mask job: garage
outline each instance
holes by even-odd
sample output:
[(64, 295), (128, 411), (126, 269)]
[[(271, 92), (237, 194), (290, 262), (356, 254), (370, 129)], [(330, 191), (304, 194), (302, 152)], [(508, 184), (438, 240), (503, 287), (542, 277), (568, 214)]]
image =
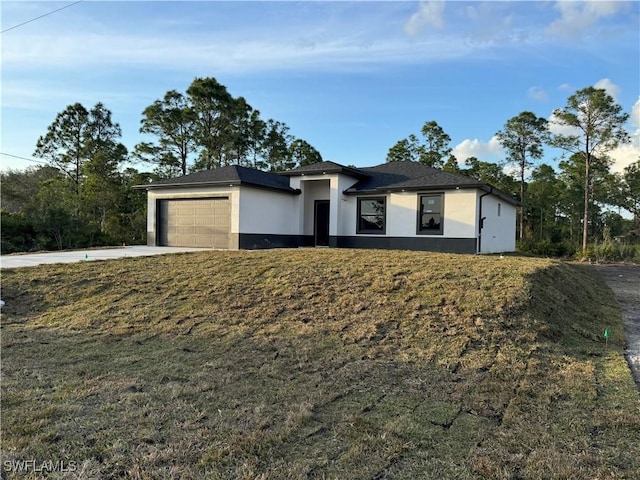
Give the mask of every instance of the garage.
[(158, 200), (157, 211), (157, 224), (159, 228), (158, 244), (162, 246), (217, 248), (225, 249), (229, 248), (230, 215), (230, 203), (228, 197), (220, 197), (218, 198), (179, 199), (164, 199)]

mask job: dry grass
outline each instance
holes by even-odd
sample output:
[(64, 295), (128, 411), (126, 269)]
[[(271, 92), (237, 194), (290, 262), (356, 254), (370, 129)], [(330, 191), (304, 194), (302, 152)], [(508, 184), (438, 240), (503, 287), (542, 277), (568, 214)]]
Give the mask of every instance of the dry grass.
[[(2, 469), (9, 478), (41, 478), (32, 467), (25, 475), (7, 469), (8, 461), (75, 461), (76, 471), (48, 473), (48, 478), (237, 478), (241, 479), (526, 478), (640, 478), (640, 414), (638, 395), (622, 353), (623, 336), (620, 314), (609, 291), (588, 267), (535, 259), (443, 255), (408, 252), (321, 249), (250, 252), (210, 252), (13, 270), (3, 273), (2, 372)], [(601, 338), (605, 325), (613, 331), (607, 350)]]

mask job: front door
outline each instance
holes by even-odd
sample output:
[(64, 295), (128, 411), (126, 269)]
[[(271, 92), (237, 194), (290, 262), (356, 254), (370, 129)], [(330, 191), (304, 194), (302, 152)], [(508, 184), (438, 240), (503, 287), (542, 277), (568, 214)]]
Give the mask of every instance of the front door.
[(316, 200), (315, 203), (314, 228), (314, 236), (315, 246), (329, 246), (329, 220), (330, 204), (329, 200)]

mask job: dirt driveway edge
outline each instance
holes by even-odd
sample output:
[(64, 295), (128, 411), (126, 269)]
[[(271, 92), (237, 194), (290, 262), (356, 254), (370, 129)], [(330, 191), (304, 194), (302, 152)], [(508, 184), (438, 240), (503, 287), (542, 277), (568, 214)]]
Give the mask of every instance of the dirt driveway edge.
[(603, 264), (595, 266), (598, 272), (612, 290), (616, 299), (621, 307), (627, 342), (625, 354), (637, 386), (640, 390), (640, 265)]

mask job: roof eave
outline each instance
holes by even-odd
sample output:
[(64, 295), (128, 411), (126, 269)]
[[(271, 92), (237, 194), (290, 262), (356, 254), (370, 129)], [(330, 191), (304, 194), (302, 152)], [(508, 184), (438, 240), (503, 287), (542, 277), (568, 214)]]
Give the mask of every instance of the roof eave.
[(219, 186), (223, 185), (234, 186), (240, 185), (242, 182), (238, 180), (230, 180), (226, 181), (215, 181), (193, 182), (185, 182), (169, 183), (155, 184), (153, 183), (141, 185), (136, 185), (131, 188), (138, 189), (144, 189), (148, 190), (155, 189), (163, 189), (167, 188), (184, 187), (212, 186)]
[(379, 187), (372, 189), (361, 190), (349, 188), (343, 191), (343, 194), (347, 195), (362, 194), (377, 194), (393, 192), (410, 192), (442, 190), (449, 190), (472, 189), (482, 188), (485, 184), (472, 184), (468, 185), (447, 185), (411, 186), (397, 187), (393, 186), (383, 187)]
[(215, 187), (225, 186), (233, 187), (243, 185), (249, 186), (257, 188), (295, 195), (298, 195), (302, 192), (298, 189), (294, 189), (289, 187), (282, 187), (270, 186), (257, 183), (237, 180), (231, 180), (227, 181), (188, 182), (156, 184), (134, 185), (132, 188), (140, 190), (151, 190), (172, 188), (216, 186)]
[(317, 171), (303, 171), (301, 172), (293, 171), (275, 172), (279, 175), (291, 177), (292, 176), (312, 176), (317, 175), (319, 176), (331, 174), (341, 174), (350, 176), (354, 178), (361, 179), (369, 178), (369, 175), (363, 173), (346, 167), (340, 168), (333, 167), (331, 168), (325, 169)]

